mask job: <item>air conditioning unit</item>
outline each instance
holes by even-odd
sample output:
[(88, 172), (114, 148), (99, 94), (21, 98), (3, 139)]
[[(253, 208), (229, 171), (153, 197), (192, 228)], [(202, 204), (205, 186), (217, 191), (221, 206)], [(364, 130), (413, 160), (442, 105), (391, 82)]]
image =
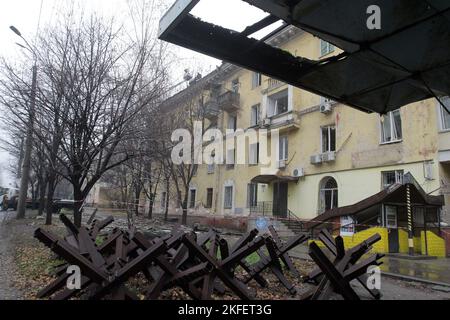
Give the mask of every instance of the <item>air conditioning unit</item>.
[(432, 161), (425, 161), (424, 164), (424, 176), (426, 180), (434, 180), (433, 169), (434, 162)]
[(262, 120), (262, 126), (265, 127), (269, 127), (271, 124), (271, 120), (270, 118), (266, 118)]
[(295, 168), (293, 171), (293, 176), (296, 177), (303, 177), (305, 175), (304, 168)]
[(277, 163), (277, 167), (280, 169), (284, 169), (286, 166), (286, 161), (284, 160), (279, 160)]
[(325, 162), (331, 162), (336, 160), (336, 154), (333, 150), (333, 152), (327, 152), (322, 154), (322, 161)]
[(325, 102), (320, 105), (320, 112), (324, 114), (328, 114), (332, 111), (331, 104), (330, 102)]
[(310, 160), (311, 164), (321, 164), (322, 162), (322, 154), (319, 154), (311, 156)]

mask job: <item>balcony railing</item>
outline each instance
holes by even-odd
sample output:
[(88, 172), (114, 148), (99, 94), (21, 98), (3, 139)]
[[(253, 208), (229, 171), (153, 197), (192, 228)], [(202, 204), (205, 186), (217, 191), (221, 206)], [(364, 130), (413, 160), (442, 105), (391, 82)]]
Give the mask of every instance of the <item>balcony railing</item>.
[(280, 87), (284, 85), (285, 83), (276, 79), (272, 78), (270, 78), (266, 81), (268, 81), (268, 86), (267, 88), (269, 91)]
[(212, 120), (217, 118), (220, 113), (219, 105), (218, 105), (217, 101), (213, 100), (211, 100), (206, 103), (204, 107), (204, 117), (207, 119)]
[(240, 107), (240, 94), (236, 92), (231, 91), (227, 91), (227, 92), (219, 96), (217, 100), (219, 107), (224, 110), (228, 112), (233, 112), (239, 109)]

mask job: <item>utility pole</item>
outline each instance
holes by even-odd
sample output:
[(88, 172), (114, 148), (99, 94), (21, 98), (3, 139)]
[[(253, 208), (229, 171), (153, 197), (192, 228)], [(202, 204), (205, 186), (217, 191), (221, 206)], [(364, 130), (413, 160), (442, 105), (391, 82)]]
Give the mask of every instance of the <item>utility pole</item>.
[(25, 218), (26, 205), (27, 195), (29, 181), (29, 177), (31, 162), (32, 145), (33, 135), (33, 128), (35, 108), (36, 99), (37, 79), (37, 68), (36, 63), (32, 69), (33, 76), (32, 77), (32, 83), (31, 100), (29, 109), (29, 116), (27, 132), (25, 142), (25, 149), (22, 167), (22, 173), (21, 177), (19, 195), (17, 211), (17, 219), (21, 219)]
[(25, 141), (25, 148), (22, 165), (20, 185), (16, 219), (25, 219), (26, 203), (28, 192), (29, 177), (31, 164), (32, 143), (33, 137), (33, 127), (36, 101), (37, 79), (37, 71), (36, 56), (35, 52), (27, 41), (16, 27), (10, 25), (10, 29), (24, 41), (26, 45), (24, 45), (17, 43), (19, 46), (31, 52), (33, 56), (34, 62), (32, 70), (32, 78), (31, 99), (29, 107), (29, 113), (28, 126)]

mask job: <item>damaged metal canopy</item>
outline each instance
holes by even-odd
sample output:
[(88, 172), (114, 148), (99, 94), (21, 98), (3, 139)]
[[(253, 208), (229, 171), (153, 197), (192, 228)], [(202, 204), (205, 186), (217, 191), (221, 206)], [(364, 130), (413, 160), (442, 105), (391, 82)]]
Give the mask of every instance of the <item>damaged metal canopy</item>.
[[(267, 17), (240, 32), (221, 27), (197, 18), (189, 13), (200, 0), (178, 0), (160, 21), (160, 38), (173, 43), (266, 75), (298, 87), (356, 108), (370, 112), (385, 113), (410, 103), (436, 96), (450, 95), (450, 0), (355, 0), (351, 1), (315, 0), (244, 0), (248, 3), (268, 13)], [(288, 25), (293, 25), (327, 41), (342, 49), (343, 53), (331, 58), (316, 61), (293, 55), (281, 49), (269, 45), (263, 40), (253, 39), (251, 35), (278, 20), (282, 20)], [(379, 6), (381, 14), (381, 29), (370, 30), (366, 24), (370, 16), (366, 11), (370, 5)]]

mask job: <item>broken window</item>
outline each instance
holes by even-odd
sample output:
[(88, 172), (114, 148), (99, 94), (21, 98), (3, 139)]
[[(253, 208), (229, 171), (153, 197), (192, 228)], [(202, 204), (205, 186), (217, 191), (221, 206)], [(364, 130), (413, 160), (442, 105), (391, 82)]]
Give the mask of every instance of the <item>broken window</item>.
[(190, 192), (189, 204), (189, 208), (195, 208), (196, 198), (196, 191), (195, 189), (191, 189)]
[(258, 124), (260, 120), (260, 104), (258, 104), (253, 106), (252, 105), (251, 112), (251, 121), (250, 126), (253, 126), (251, 127), (258, 125)]
[(390, 187), (392, 185), (398, 183), (400, 184), (403, 183), (403, 179), (404, 171), (402, 170), (394, 170), (392, 171), (388, 171), (382, 172), (382, 189), (386, 189)]
[(323, 40), (320, 40), (320, 47), (321, 45), (320, 54), (322, 56), (324, 56), (333, 52), (334, 52), (334, 46), (328, 42)]
[(258, 185), (255, 183), (249, 183), (247, 189), (247, 207), (249, 208), (253, 208), (257, 206), (257, 193)]
[(224, 208), (227, 209), (231, 209), (233, 206), (233, 187), (231, 186), (226, 186), (224, 190)]
[(321, 213), (334, 208), (338, 207), (338, 187), (337, 183), (335, 179), (331, 177), (326, 177), (321, 181), (320, 189), (319, 210)]
[(333, 126), (330, 126), (322, 127), (322, 153), (331, 152), (337, 151), (336, 150), (336, 128), (333, 124)]
[(384, 143), (396, 142), (402, 140), (402, 125), (400, 111), (396, 110), (386, 114), (381, 117), (381, 142)]
[[(441, 104), (440, 108), (441, 130), (450, 130), (450, 114), (446, 111), (442, 105)], [(441, 100), (443, 104), (448, 108), (446, 109), (450, 111), (450, 98), (448, 97), (446, 97)]]
[(269, 117), (275, 116), (283, 113), (287, 112), (289, 108), (288, 107), (289, 102), (288, 95), (288, 90), (284, 90), (280, 92), (269, 97), (268, 98), (268, 113)]
[(254, 89), (260, 86), (261, 86), (262, 82), (262, 76), (261, 74), (257, 72), (253, 72), (252, 75), (252, 89)]
[(213, 196), (213, 188), (207, 188), (207, 189), (206, 206), (204, 207), (208, 208), (212, 208)]
[(288, 136), (281, 136), (279, 139), (279, 159), (280, 161), (283, 160), (287, 161), (288, 159)]

